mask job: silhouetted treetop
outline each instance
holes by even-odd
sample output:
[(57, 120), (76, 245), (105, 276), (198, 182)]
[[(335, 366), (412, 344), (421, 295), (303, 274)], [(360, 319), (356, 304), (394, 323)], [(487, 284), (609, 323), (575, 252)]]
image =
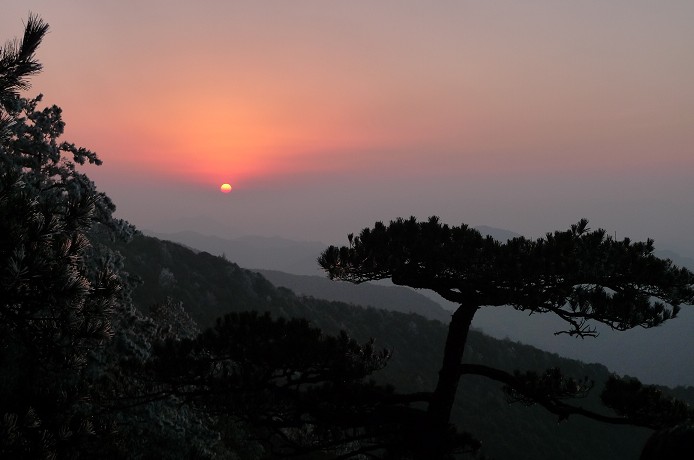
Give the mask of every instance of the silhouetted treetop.
[(653, 255), (653, 241), (631, 242), (628, 238), (618, 242), (601, 229), (590, 231), (587, 220), (583, 219), (566, 231), (556, 231), (536, 240), (518, 237), (503, 243), (482, 235), (466, 225), (450, 226), (440, 223), (436, 216), (421, 222), (413, 218), (393, 220), (388, 226), (379, 222), (355, 236), (349, 235), (349, 246), (330, 247), (319, 257), (319, 263), (333, 279), (361, 282), (389, 278), (397, 285), (431, 289), (448, 300), (469, 305), (510, 305), (517, 309), (538, 312), (553, 312), (571, 325), (569, 333), (582, 336), (594, 334), (594, 329), (587, 325), (588, 320), (598, 321), (618, 330), (625, 330), (636, 326), (653, 327), (676, 315), (682, 303), (691, 303), (694, 296), (694, 274)]
[(583, 395), (590, 386), (564, 379), (559, 372), (549, 371), (541, 376), (530, 374), (511, 374), (487, 366), (462, 363), (472, 319), (479, 307), (509, 305), (518, 310), (540, 313), (554, 313), (567, 323), (567, 330), (558, 332), (582, 337), (598, 335), (593, 323), (603, 323), (616, 330), (625, 330), (638, 326), (653, 327), (676, 315), (681, 304), (691, 303), (694, 298), (694, 273), (653, 256), (653, 240), (632, 243), (628, 238), (618, 242), (601, 229), (590, 231), (587, 220), (583, 219), (565, 231), (556, 231), (536, 240), (519, 237), (501, 243), (465, 225), (447, 226), (434, 217), (422, 222), (412, 218), (392, 220), (388, 226), (380, 222), (364, 230), (356, 237), (350, 234), (348, 247), (328, 247), (317, 260), (333, 279), (360, 282), (388, 278), (395, 284), (428, 289), (460, 305), (451, 317), (436, 389), (429, 400), (427, 429), (422, 433), (416, 459), (445, 459), (452, 449), (445, 436), (450, 429), (450, 418), (461, 374), (478, 374), (504, 383), (513, 399), (529, 404), (539, 403), (563, 420), (573, 413), (612, 423), (644, 423), (642, 419), (634, 420), (626, 413), (621, 417), (608, 417), (562, 401)]
[(36, 15), (30, 14), (26, 24), (22, 40), (15, 39), (7, 42), (0, 50), (0, 106), (5, 107), (18, 95), (18, 91), (28, 89), (30, 84), (27, 78), (40, 72), (42, 68), (41, 64), (35, 57), (35, 53), (48, 30), (49, 25)]

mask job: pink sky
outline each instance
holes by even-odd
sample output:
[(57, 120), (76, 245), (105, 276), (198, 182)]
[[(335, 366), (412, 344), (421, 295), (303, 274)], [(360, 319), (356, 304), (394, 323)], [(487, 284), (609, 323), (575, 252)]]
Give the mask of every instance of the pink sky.
[[(144, 228), (179, 230), (184, 226), (210, 231), (209, 219), (229, 228), (227, 237), (246, 232), (342, 244), (345, 234), (400, 215), (440, 215), (446, 222), (493, 225), (535, 236), (570, 225), (582, 217), (621, 236), (656, 237), (656, 244), (694, 256), (694, 57), (694, 1), (471, 2), (375, 1), (194, 2), (186, 1), (59, 2), (11, 0), (3, 5), (0, 27), (4, 40), (20, 35), (29, 10), (41, 15), (52, 27), (38, 55), (45, 66), (29, 93), (44, 92), (46, 101), (63, 107), (68, 139), (99, 152), (105, 165), (88, 173), (115, 200), (121, 216)], [(222, 181), (231, 183), (235, 190), (226, 196), (217, 191)]]

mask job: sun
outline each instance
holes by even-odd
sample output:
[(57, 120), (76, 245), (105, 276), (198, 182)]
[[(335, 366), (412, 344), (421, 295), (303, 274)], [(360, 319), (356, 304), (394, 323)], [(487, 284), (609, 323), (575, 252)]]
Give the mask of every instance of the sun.
[(220, 191), (223, 193), (227, 193), (231, 192), (232, 188), (231, 184), (225, 183), (220, 186)]

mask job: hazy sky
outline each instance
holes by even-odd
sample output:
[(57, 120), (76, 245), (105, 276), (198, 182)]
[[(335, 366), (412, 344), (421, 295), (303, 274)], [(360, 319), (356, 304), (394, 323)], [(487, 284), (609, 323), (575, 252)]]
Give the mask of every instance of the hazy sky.
[[(3, 40), (20, 35), (29, 10), (41, 15), (52, 27), (38, 55), (45, 67), (28, 94), (45, 93), (45, 101), (63, 107), (68, 139), (98, 152), (105, 164), (87, 172), (117, 203), (118, 215), (144, 228), (213, 230), (228, 227), (227, 236), (249, 233), (344, 243), (346, 234), (391, 217), (440, 215), (445, 222), (502, 227), (531, 236), (566, 227), (583, 217), (619, 236), (654, 237), (658, 246), (694, 256), (694, 13), (693, 1), (394, 1), (117, 1), (4, 1), (0, 27)], [(223, 181), (235, 186), (228, 196), (218, 192)]]

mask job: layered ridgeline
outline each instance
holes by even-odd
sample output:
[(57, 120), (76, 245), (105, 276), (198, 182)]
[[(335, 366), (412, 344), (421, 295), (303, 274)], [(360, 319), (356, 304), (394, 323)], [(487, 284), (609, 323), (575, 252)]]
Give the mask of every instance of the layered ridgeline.
[[(344, 330), (361, 342), (374, 337), (377, 346), (391, 348), (392, 356), (386, 368), (374, 375), (379, 381), (392, 384), (401, 392), (430, 391), (435, 385), (447, 329), (443, 323), (417, 315), (298, 296), (288, 289), (275, 287), (260, 274), (244, 269), (225, 259), (151, 237), (138, 236), (126, 244), (118, 243), (115, 248), (123, 254), (126, 271), (140, 279), (141, 283), (133, 292), (134, 302), (144, 310), (169, 298), (183, 302), (184, 307), (201, 327), (211, 326), (216, 318), (227, 313), (250, 310), (268, 312), (277, 317), (302, 317), (329, 334)], [(574, 416), (560, 423), (542, 408), (509, 403), (499, 384), (480, 377), (469, 376), (460, 386), (452, 421), (482, 441), (484, 454), (494, 458), (540, 459), (560, 458), (585, 459), (608, 458), (637, 458), (650, 431), (632, 427), (608, 425)], [(579, 404), (606, 412), (597, 401), (601, 385), (609, 376), (608, 368), (600, 365), (588, 365), (506, 340), (496, 340), (473, 330), (466, 353), (466, 362), (482, 363), (509, 371), (517, 369), (539, 371), (558, 366), (566, 375), (581, 379), (585, 377), (597, 383), (589, 396)], [(677, 395), (685, 397), (692, 392), (680, 388)]]
[(380, 285), (372, 283), (355, 284), (341, 281), (332, 281), (325, 277), (305, 275), (298, 275), (272, 270), (253, 270), (258, 272), (275, 286), (289, 288), (298, 295), (336, 301), (363, 306), (367, 306), (405, 313), (415, 313), (429, 319), (435, 319), (445, 323), (450, 320), (451, 312), (444, 309), (439, 304), (425, 296), (407, 287), (391, 285)]
[[(647, 383), (671, 386), (694, 385), (694, 363), (685, 355), (671, 351), (692, 348), (691, 331), (694, 327), (694, 309), (683, 307), (675, 321), (668, 321), (657, 328), (647, 329), (637, 328), (627, 331), (613, 331), (609, 328), (598, 326), (599, 337), (578, 342), (572, 337), (550, 333), (562, 328), (562, 320), (550, 315), (531, 315), (507, 307), (502, 315), (495, 309), (481, 309), (476, 315), (472, 326), (494, 337), (509, 338), (564, 356), (586, 362), (599, 362), (617, 373), (632, 375)], [(424, 289), (416, 291), (400, 286), (387, 287), (371, 284), (331, 283), (317, 270), (316, 256), (327, 247), (320, 243), (300, 242), (279, 238), (243, 237), (229, 239), (189, 232), (153, 234), (159, 238), (178, 242), (193, 248), (218, 255), (225, 255), (242, 267), (257, 270), (275, 285), (289, 288), (298, 294), (365, 305), (418, 313), (430, 318), (448, 321), (451, 314), (440, 310), (455, 310), (458, 305), (447, 301), (431, 291)], [(670, 259), (677, 265), (694, 271), (694, 260), (679, 255), (671, 251), (655, 249), (654, 253), (657, 257)], [(477, 230), (502, 242), (520, 235), (506, 230), (480, 225)]]

